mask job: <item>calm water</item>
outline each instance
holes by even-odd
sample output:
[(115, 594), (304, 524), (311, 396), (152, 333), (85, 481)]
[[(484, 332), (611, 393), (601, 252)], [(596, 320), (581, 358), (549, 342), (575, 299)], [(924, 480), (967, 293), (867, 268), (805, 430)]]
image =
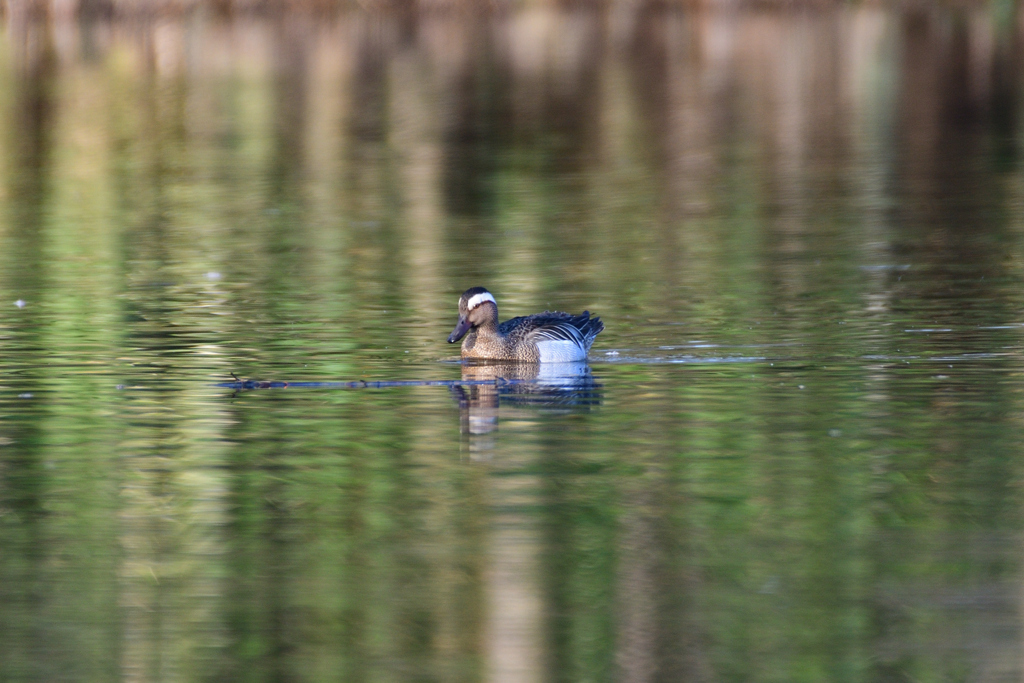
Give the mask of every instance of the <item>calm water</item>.
[[(1024, 169), (1021, 165), (1021, 23), (1008, 2), (983, 12), (855, 7), (833, 12), (672, 12), (621, 5), (602, 13), (534, 8), (488, 17), (457, 13), (269, 21), (35, 24), (9, 20), (0, 39), (0, 681), (1020, 681), (1024, 667)], [(462, 367), (445, 339), (455, 321), (457, 295), (473, 284), (490, 288), (506, 317), (548, 309), (592, 310), (606, 321), (587, 368)], [(230, 390), (231, 377), (294, 382), (445, 380), (455, 386)]]

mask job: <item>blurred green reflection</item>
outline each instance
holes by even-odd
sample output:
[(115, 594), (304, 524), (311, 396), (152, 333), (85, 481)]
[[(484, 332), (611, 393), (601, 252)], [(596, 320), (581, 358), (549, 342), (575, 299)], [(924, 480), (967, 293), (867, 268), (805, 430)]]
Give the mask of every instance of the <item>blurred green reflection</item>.
[[(7, 16), (0, 52), (0, 680), (372, 681), (1019, 680), (1021, 672), (1021, 438), (1024, 180), (1019, 163), (1020, 20), (1014, 7), (850, 6), (808, 11), (683, 10), (638, 3), (598, 11), (533, 5), (505, 12), (344, 13), (324, 22), (305, 15), (226, 21), (205, 15), (138, 23)], [(592, 310), (607, 322), (586, 372), (563, 384), (518, 368), (463, 368), (445, 343), (459, 293), (478, 283), (498, 294), (506, 317), (549, 309)], [(529, 383), (375, 389), (288, 388), (236, 392), (216, 385), (232, 375), (274, 380), (507, 379)]]

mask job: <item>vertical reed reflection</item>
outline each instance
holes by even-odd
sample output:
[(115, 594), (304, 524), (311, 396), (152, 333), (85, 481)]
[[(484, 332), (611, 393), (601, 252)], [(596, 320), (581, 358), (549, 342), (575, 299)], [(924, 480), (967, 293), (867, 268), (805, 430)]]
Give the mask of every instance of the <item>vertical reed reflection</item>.
[(6, 118), (8, 122), (5, 145), (5, 185), (12, 200), (6, 204), (5, 229), (4, 269), (11, 291), (22, 291), (37, 302), (46, 282), (47, 267), (45, 253), (45, 210), (51, 172), (56, 82), (58, 70), (51, 32), (46, 26), (30, 23), (11, 26), (9, 65), (11, 72), (8, 76), (11, 99)]
[[(41, 367), (45, 362), (45, 334), (39, 313), (49, 273), (46, 257), (45, 210), (50, 174), (54, 109), (53, 90), (56, 67), (51, 36), (45, 28), (29, 24), (21, 26), (11, 42), (8, 82), (12, 96), (6, 107), (2, 167), (9, 200), (5, 202), (3, 238), (4, 248), (0, 250), (0, 273), (5, 291), (18, 292), (24, 307), (5, 319), (5, 340), (0, 347), (15, 369), (11, 377), (16, 391), (25, 396), (37, 391)], [(21, 421), (4, 435), (6, 445), (0, 503), (10, 521), (3, 526), (3, 551), (0, 556), (0, 601), (3, 605), (0, 628), (4, 636), (0, 652), (0, 677), (12, 677), (24, 673), (40, 679), (57, 674), (67, 665), (63, 655), (49, 644), (54, 597), (47, 584), (52, 574), (46, 568), (52, 557), (47, 541), (46, 509), (48, 482), (42, 420), (46, 410), (40, 399), (24, 403), (22, 410), (36, 418)], [(14, 308), (12, 299), (5, 306)]]

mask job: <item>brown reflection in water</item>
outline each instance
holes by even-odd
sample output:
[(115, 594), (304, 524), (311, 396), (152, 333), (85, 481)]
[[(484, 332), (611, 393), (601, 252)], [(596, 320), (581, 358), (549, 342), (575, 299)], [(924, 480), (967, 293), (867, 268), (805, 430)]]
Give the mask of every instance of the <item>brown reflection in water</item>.
[(9, 213), (0, 232), (5, 248), (0, 250), (6, 262), (4, 271), (10, 275), (9, 291), (26, 293), (25, 298), (39, 296), (48, 269), (44, 253), (45, 239), (45, 210), (51, 175), (51, 157), (54, 141), (54, 118), (60, 114), (55, 107), (55, 91), (58, 65), (50, 31), (35, 23), (11, 22), (10, 58), (13, 63), (12, 101), (6, 114), (8, 128), (5, 132), (4, 184)]
[[(3, 102), (8, 129), (3, 131), (0, 146), (4, 158), (0, 168), (4, 185), (3, 206), (6, 220), (0, 231), (0, 287), (14, 295), (4, 300), (0, 324), (5, 361), (17, 371), (5, 374), (4, 384), (27, 397), (38, 391), (48, 360), (45, 327), (41, 313), (47, 283), (53, 275), (46, 256), (45, 209), (51, 175), (50, 160), (53, 136), (55, 56), (48, 33), (28, 24), (12, 40), (11, 101)], [(0, 603), (4, 604), (0, 630), (5, 636), (2, 672), (19, 671), (32, 678), (45, 679), (68, 666), (64, 653), (55, 644), (46, 616), (60, 609), (59, 597), (47, 588), (55, 561), (47, 540), (47, 450), (40, 445), (46, 432), (41, 419), (18, 422), (3, 431), (4, 454), (0, 463), (0, 507), (5, 527), (16, 532), (6, 536), (0, 559)], [(31, 413), (48, 414), (48, 407), (37, 398), (23, 408)], [(15, 296), (24, 308), (15, 307)]]
[[(483, 437), (498, 429), (499, 393), (499, 386), (493, 385), (473, 385), (453, 387), (452, 396), (458, 403), (460, 411), (460, 432), (471, 437)], [(504, 365), (467, 365), (462, 367), (462, 380), (493, 380), (506, 377), (507, 372), (512, 378), (517, 374), (529, 373), (531, 377), (520, 377), (520, 379), (533, 379), (536, 375), (536, 366), (516, 364)], [(470, 450), (473, 457), (480, 457), (493, 449), (493, 440), (484, 442), (471, 441)]]
[(485, 459), (494, 447), (493, 433), (498, 429), (500, 409), (503, 402), (507, 414), (517, 407), (527, 407), (533, 410), (559, 411), (586, 410), (600, 402), (600, 385), (595, 382), (587, 362), (573, 363), (539, 364), (505, 363), (468, 364), (462, 366), (462, 380), (467, 381), (486, 381), (494, 384), (470, 384), (452, 387), (451, 394), (460, 407), (460, 432), (469, 436), (470, 456), (475, 459)]
[(545, 607), (541, 588), (539, 558), (543, 546), (541, 535), (532, 516), (515, 510), (530, 504), (528, 489), (535, 483), (507, 478), (493, 486), (491, 492), (492, 502), (507, 510), (496, 514), (488, 541), (490, 550), (485, 575), (488, 614), (485, 656), (486, 660), (486, 680), (498, 683), (539, 682), (547, 679), (543, 666), (547, 652), (544, 636)]
[[(587, 364), (526, 364), (494, 363), (462, 366), (463, 381), (492, 381), (496, 383), (455, 387), (451, 392), (459, 404), (462, 433), (467, 436), (472, 460), (488, 460), (487, 501), (490, 508), (484, 587), (487, 599), (487, 620), (484, 652), (486, 681), (539, 681), (571, 675), (574, 652), (567, 651), (564, 624), (573, 617), (560, 607), (566, 599), (564, 564), (550, 555), (560, 556), (566, 549), (550, 545), (563, 530), (552, 532), (549, 516), (559, 504), (557, 493), (552, 500), (549, 477), (543, 475), (550, 458), (533, 430), (522, 428), (536, 422), (539, 411), (571, 412), (589, 409), (600, 401), (600, 386), (595, 383)], [(500, 417), (514, 423), (508, 438), (499, 445), (496, 436)], [(549, 512), (539, 515), (534, 511), (541, 506)], [(589, 651), (581, 659), (589, 665)]]
[[(899, 131), (903, 131), (895, 176), (900, 203), (893, 209), (898, 221), (908, 227), (893, 247), (900, 261), (922, 262), (929, 269), (927, 284), (910, 272), (906, 278), (915, 298), (936, 303), (938, 319), (952, 312), (940, 303), (949, 297), (983, 299), (1010, 312), (1006, 294), (991, 282), (1007, 273), (1003, 250), (1011, 223), (1000, 208), (1011, 203), (1010, 171), (1019, 151), (1008, 142), (1019, 110), (1020, 80), (1000, 77), (1020, 61), (1019, 35), (1000, 35), (981, 15), (950, 16), (917, 10), (901, 17), (898, 28), (905, 49), (900, 67)], [(969, 311), (955, 311), (957, 317)]]

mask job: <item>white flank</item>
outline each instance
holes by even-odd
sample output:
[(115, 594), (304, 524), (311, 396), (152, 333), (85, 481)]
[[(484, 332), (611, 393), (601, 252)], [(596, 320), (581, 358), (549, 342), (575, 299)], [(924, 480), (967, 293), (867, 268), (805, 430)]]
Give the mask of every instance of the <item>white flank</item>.
[(488, 301), (496, 304), (494, 297), (488, 292), (482, 292), (471, 297), (467, 303), (467, 310), (472, 310), (479, 305)]
[(574, 342), (566, 340), (545, 340), (537, 342), (539, 354), (539, 361), (543, 363), (550, 363), (573, 362), (587, 359), (587, 351)]

